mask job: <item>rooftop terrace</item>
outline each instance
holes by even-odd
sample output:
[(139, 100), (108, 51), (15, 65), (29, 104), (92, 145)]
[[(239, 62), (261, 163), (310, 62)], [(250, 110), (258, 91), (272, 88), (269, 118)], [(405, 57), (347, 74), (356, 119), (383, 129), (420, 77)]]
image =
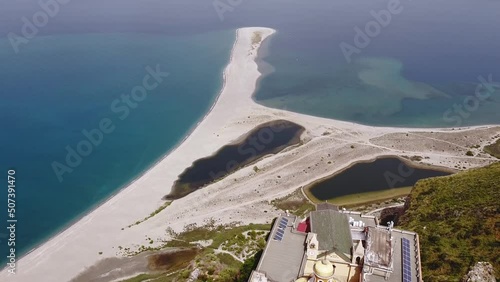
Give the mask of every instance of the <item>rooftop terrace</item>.
[[(298, 232), (292, 229), (293, 225), (297, 226), (298, 222), (298, 218), (293, 216), (280, 215), (276, 220), (272, 228), (270, 236), (259, 263), (256, 269), (259, 272), (264, 273), (269, 280), (278, 282), (283, 281), (294, 281), (298, 276), (301, 268), (301, 264), (303, 259), (305, 246), (306, 233)], [(281, 219), (287, 219), (287, 223), (284, 228), (280, 228)], [(273, 239), (276, 234), (283, 234), (280, 241)], [(283, 233), (279, 232), (283, 229)]]

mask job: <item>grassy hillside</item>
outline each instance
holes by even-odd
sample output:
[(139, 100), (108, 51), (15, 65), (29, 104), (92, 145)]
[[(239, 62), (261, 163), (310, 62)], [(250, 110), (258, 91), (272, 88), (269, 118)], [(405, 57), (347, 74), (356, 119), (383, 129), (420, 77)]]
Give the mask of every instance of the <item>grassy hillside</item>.
[(485, 152), (486, 152), (495, 157), (500, 159), (500, 139), (499, 139), (494, 143), (484, 147)]
[(459, 281), (467, 272), (470, 266), (479, 261), (490, 261), (494, 267), (497, 277), (500, 273), (500, 162), (486, 167), (461, 173), (451, 176), (427, 179), (417, 182), (410, 195), (410, 206), (399, 222), (400, 228), (416, 231), (420, 236), (423, 277), (425, 282), (440, 281)]

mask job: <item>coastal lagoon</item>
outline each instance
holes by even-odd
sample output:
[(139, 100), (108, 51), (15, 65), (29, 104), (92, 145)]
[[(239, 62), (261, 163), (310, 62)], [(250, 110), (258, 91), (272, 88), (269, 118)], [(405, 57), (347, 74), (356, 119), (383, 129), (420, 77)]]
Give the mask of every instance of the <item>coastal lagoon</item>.
[(395, 157), (389, 157), (387, 158), (380, 158), (370, 162), (365, 162), (357, 163), (350, 167), (333, 175), (317, 181), (308, 186), (309, 192), (317, 199), (323, 201), (348, 195), (380, 191), (413, 186), (418, 180), (431, 177), (450, 175), (450, 172), (442, 170), (436, 170), (431, 168), (415, 167)]
[[(23, 25), (22, 17), (30, 18), (41, 9), (36, 1), (18, 1), (0, 10), (0, 35), (1, 85), (0, 122), (3, 132), (0, 147), (2, 172), (13, 167), (17, 172), (18, 256), (26, 252), (104, 200), (150, 167), (183, 139), (210, 108), (222, 86), (222, 69), (228, 63), (230, 50), (235, 38), (234, 29), (243, 26), (267, 26), (279, 30), (268, 43), (266, 61), (274, 71), (260, 80), (255, 100), (263, 105), (315, 115), (376, 125), (432, 127), (498, 123), (500, 119), (498, 88), (494, 86), (484, 100), (472, 100), (481, 77), (499, 81), (500, 39), (497, 30), (500, 1), (401, 1), (403, 11), (390, 17), (392, 21), (348, 62), (339, 47), (342, 42), (354, 44), (356, 26), (361, 28), (374, 19), (370, 12), (386, 9), (388, 1), (283, 1), (245, 1), (220, 15), (211, 1), (179, 0), (167, 1), (153, 0), (146, 3), (130, 0), (90, 1), (74, 1), (61, 7), (60, 11), (15, 53), (7, 37), (11, 31), (20, 35)], [(170, 75), (135, 106), (127, 106), (130, 112), (123, 120), (110, 107), (117, 98), (124, 107), (121, 94), (130, 94), (149, 72), (145, 68), (158, 66)], [(115, 128), (74, 167), (68, 166), (67, 153), (87, 138), (81, 131), (98, 128), (102, 119), (111, 119)], [(51, 166), (55, 161), (69, 167), (61, 182)], [(0, 261), (8, 251), (0, 231)], [(465, 112), (456, 112), (454, 104), (461, 105)], [(0, 220), (5, 222), (7, 213), (0, 213)], [(6, 198), (6, 189), (1, 189), (0, 197)]]
[[(269, 154), (275, 154), (290, 146), (300, 143), (300, 137), (304, 130), (303, 126), (284, 120), (276, 120), (259, 125), (236, 143), (224, 146), (213, 155), (196, 161), (180, 175), (178, 180), (174, 183), (171, 193), (165, 197), (168, 200), (176, 199), (184, 196), (204, 186), (221, 179), (234, 172), (256, 161)], [(258, 168), (254, 167), (256, 173)]]

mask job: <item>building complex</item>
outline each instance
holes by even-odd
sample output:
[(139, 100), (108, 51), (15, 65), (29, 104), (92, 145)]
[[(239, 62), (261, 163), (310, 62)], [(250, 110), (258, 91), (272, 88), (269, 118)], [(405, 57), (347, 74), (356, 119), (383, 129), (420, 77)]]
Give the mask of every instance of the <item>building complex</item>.
[(392, 223), (387, 226), (380, 226), (376, 217), (339, 209), (335, 205), (321, 204), (304, 219), (287, 213), (279, 216), (274, 223), (265, 248), (256, 269), (252, 272), (249, 282), (421, 282), (419, 239), (416, 233), (393, 228)]

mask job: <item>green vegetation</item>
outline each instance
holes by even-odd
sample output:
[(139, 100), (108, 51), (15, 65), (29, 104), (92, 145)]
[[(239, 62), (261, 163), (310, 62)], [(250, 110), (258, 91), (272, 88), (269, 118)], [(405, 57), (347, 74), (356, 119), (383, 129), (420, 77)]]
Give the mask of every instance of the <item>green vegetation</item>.
[(176, 239), (167, 243), (166, 247), (192, 246), (191, 242), (199, 241), (204, 240), (212, 240), (211, 244), (208, 248), (216, 249), (220, 247), (223, 243), (235, 237), (244, 232), (254, 230), (271, 230), (271, 224), (251, 224), (244, 226), (219, 226), (197, 227), (187, 227), (184, 232), (177, 234)]
[(241, 259), (247, 259), (247, 254), (252, 255), (256, 253), (259, 250), (264, 248), (266, 243), (265, 238), (269, 232), (261, 230), (261, 231), (252, 230), (250, 231), (244, 232), (230, 238), (219, 246), (221, 250), (230, 252)]
[[(388, 189), (383, 190), (353, 194), (334, 198), (327, 200), (327, 202), (338, 206), (347, 207), (358, 207), (358, 206), (382, 202), (387, 200), (399, 198), (410, 194), (412, 187), (404, 187), (400, 188)], [(312, 194), (309, 189), (304, 189), (305, 193), (307, 197), (316, 203), (325, 202), (315, 198)]]
[(168, 207), (171, 203), (171, 201), (167, 201), (169, 202), (166, 202), (161, 206), (150, 214), (150, 215), (145, 218), (127, 226), (129, 228), (135, 225), (137, 225), (151, 218), (162, 211), (163, 210)]
[(246, 281), (248, 278), (241, 280), (246, 274), (246, 267), (254, 262), (243, 263), (234, 257), (234, 256), (246, 259), (245, 262), (254, 259), (254, 255), (260, 251), (265, 245), (265, 239), (271, 227), (271, 224), (252, 224), (244, 226), (227, 225), (225, 226), (217, 226), (212, 222), (203, 227), (187, 226), (183, 232), (179, 234), (170, 233), (174, 235), (175, 239), (166, 243), (165, 247), (191, 247), (199, 241), (207, 241), (211, 243), (200, 252), (193, 260), (189, 266), (175, 275), (177, 280), (173, 281), (185, 281), (191, 272), (196, 268), (200, 270), (200, 275), (197, 281), (218, 281), (225, 282)]
[(171, 282), (175, 281), (173, 277), (169, 276), (164, 273), (158, 273), (154, 274), (141, 274), (135, 277), (128, 279), (120, 281), (122, 282), (167, 282)]
[[(149, 257), (148, 268), (154, 272), (140, 275), (123, 281), (124, 282), (169, 282), (186, 281), (195, 268), (199, 270), (198, 282), (204, 281), (233, 282), (247, 281), (252, 271), (258, 262), (260, 255), (265, 244), (265, 238), (271, 228), (271, 224), (252, 224), (245, 226), (228, 225), (224, 226), (215, 226), (214, 221), (203, 227), (198, 227), (194, 225), (186, 226), (185, 231), (177, 235), (171, 230), (166, 231), (176, 238), (161, 247), (181, 247), (182, 249), (174, 252), (166, 253), (157, 253)], [(242, 248), (244, 252), (241, 257), (246, 257), (243, 263), (233, 256), (235, 248)], [(211, 240), (211, 244), (204, 248), (194, 246), (199, 241), (208, 241)]]
[(242, 264), (242, 263), (229, 254), (225, 253), (219, 253), (215, 256), (217, 256), (221, 263), (222, 263), (225, 265), (226, 265), (231, 268), (238, 269)]
[(247, 282), (250, 277), (252, 270), (256, 268), (261, 256), (262, 256), (263, 250), (262, 250), (258, 252), (254, 255), (254, 256), (246, 260), (245, 261), (240, 268), (238, 277), (233, 281), (238, 282)]
[(328, 202), (335, 205), (345, 207), (352, 207), (369, 204), (382, 202), (387, 200), (399, 198), (410, 194), (412, 187), (401, 187), (403, 188), (398, 188), (382, 190), (378, 191), (368, 192), (361, 193), (348, 195), (334, 198), (327, 201)]
[(452, 176), (427, 179), (417, 182), (410, 195), (410, 206), (400, 220), (400, 228), (416, 231), (420, 236), (421, 255), (423, 276), (424, 281), (459, 281), (477, 261), (488, 261), (494, 266), (497, 276), (500, 272), (500, 259), (498, 255), (500, 232), (500, 201), (500, 163), (496, 163), (487, 167), (463, 172)]
[(484, 151), (489, 154), (495, 157), (500, 159), (500, 140), (499, 138), (496, 142), (487, 146), (485, 146)]
[(309, 200), (304, 197), (302, 193), (301, 188), (288, 195), (274, 200), (270, 203), (277, 208), (283, 211), (287, 210), (291, 213), (298, 216), (303, 216), (307, 214), (311, 211), (315, 210), (315, 205), (310, 202)]

